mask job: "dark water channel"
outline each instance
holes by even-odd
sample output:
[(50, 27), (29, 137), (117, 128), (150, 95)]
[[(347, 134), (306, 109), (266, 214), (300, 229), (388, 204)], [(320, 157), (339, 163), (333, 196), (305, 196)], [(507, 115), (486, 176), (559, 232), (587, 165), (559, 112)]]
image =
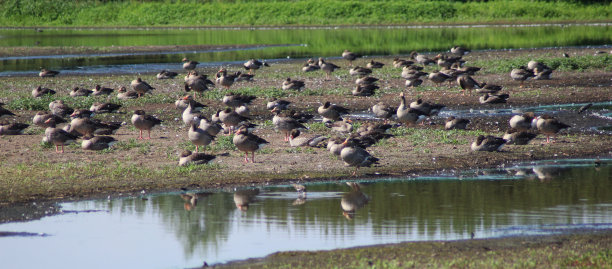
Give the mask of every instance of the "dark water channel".
[(279, 28), (257, 29), (224, 28), (219, 29), (46, 29), (40, 33), (32, 29), (0, 29), (0, 47), (60, 47), (69, 46), (82, 47), (141, 46), (196, 45), (246, 45), (246, 49), (232, 50), (165, 52), (140, 54), (76, 55), (8, 57), (0, 58), (0, 76), (34, 74), (42, 67), (64, 70), (68, 73), (132, 73), (157, 71), (163, 69), (177, 70), (181, 68), (179, 62), (184, 56), (209, 65), (239, 62), (252, 58), (265, 59), (276, 59), (339, 56), (342, 51), (348, 48), (366, 55), (402, 55), (414, 50), (425, 52), (447, 51), (451, 46), (460, 45), (476, 50), (590, 46), (606, 47), (612, 45), (612, 27), (608, 23), (570, 25), (566, 24), (548, 25), (529, 25), (410, 27)]
[(29, 222), (1, 224), (0, 229), (5, 236), (0, 238), (2, 268), (179, 268), (200, 266), (202, 262), (215, 263), (261, 256), (284, 250), (318, 250), (409, 241), (469, 239), (472, 233), (478, 238), (565, 233), (583, 229), (612, 229), (612, 159), (588, 159), (536, 162), (497, 169), (460, 172), (447, 171), (435, 176), (407, 178), (384, 178), (360, 181), (355, 188), (346, 183), (320, 183), (307, 185), (307, 194), (299, 194), (290, 186), (269, 186), (227, 191), (198, 193), (197, 203), (176, 193), (66, 203), (60, 204), (64, 213)]

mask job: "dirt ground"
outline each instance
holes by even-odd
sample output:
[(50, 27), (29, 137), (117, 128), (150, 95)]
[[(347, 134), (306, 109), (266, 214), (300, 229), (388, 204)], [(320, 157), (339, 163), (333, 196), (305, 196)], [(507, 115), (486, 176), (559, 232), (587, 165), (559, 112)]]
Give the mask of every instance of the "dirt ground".
[[(180, 178), (125, 178), (105, 183), (100, 175), (78, 175), (81, 179), (65, 183), (67, 175), (62, 174), (62, 168), (46, 173), (39, 180), (48, 187), (44, 191), (4, 181), (3, 204), (40, 200), (70, 199), (144, 190), (148, 192), (174, 190), (181, 188), (216, 188), (226, 186), (338, 179), (350, 177), (354, 170), (324, 149), (291, 149), (269, 122), (273, 115), (265, 109), (266, 98), (258, 97), (250, 107), (254, 123), (261, 125), (254, 133), (269, 141), (270, 145), (256, 155), (256, 163), (243, 164), (243, 153), (225, 149), (207, 152), (218, 156), (214, 161), (219, 167), (201, 175), (189, 174)], [(479, 104), (477, 95), (462, 95), (455, 84), (431, 88), (431, 81), (424, 82), (425, 88), (407, 89), (399, 75), (401, 69), (373, 75), (380, 77), (381, 94), (375, 97), (355, 97), (348, 94), (353, 86), (355, 78), (348, 75), (346, 61), (337, 58), (332, 61), (343, 67), (327, 81), (322, 73), (301, 75), (298, 71), (296, 78), (305, 80), (307, 89), (338, 89), (342, 92), (319, 95), (289, 95), (284, 99), (292, 102), (293, 109), (313, 113), (323, 102), (328, 101), (348, 107), (354, 112), (365, 112), (379, 100), (396, 107), (399, 103), (398, 93), (403, 90), (409, 102), (419, 97), (429, 102), (445, 104), (447, 110), (484, 110), (554, 104), (602, 102), (612, 100), (612, 72), (601, 70), (591, 70), (584, 72), (555, 72), (551, 80), (531, 81), (523, 88), (507, 74), (487, 74), (474, 76), (477, 80), (505, 86), (503, 91), (511, 96), (507, 104)], [(359, 169), (357, 175), (367, 177), (386, 175), (407, 175), (453, 169), (484, 167), (525, 160), (612, 155), (612, 135), (595, 130), (590, 127), (611, 125), (611, 121), (588, 112), (579, 115), (574, 109), (554, 114), (573, 128), (562, 131), (556, 143), (546, 144), (542, 134), (527, 146), (508, 146), (501, 152), (472, 152), (468, 146), (476, 137), (467, 133), (454, 134), (455, 143), (444, 143), (430, 130), (443, 128), (444, 119), (440, 117), (431, 118), (426, 125), (413, 127), (423, 131), (422, 139), (416, 141), (410, 136), (396, 136), (367, 150), (382, 161), (374, 167)], [(113, 166), (128, 164), (152, 170), (176, 166), (179, 152), (193, 147), (187, 138), (187, 129), (172, 102), (148, 104), (144, 102), (120, 109), (120, 113), (101, 115), (101, 119), (126, 122), (113, 137), (126, 142), (136, 138), (139, 132), (132, 127), (129, 119), (135, 109), (142, 109), (164, 120), (164, 125), (154, 128), (151, 141), (137, 141), (146, 145), (102, 154), (85, 151), (77, 147), (67, 147), (64, 154), (56, 154), (53, 148), (41, 148), (40, 143), (44, 129), (30, 126), (28, 135), (0, 137), (0, 160), (4, 167), (30, 166), (34, 169), (65, 164), (84, 165), (91, 163)], [(254, 82), (238, 82), (231, 89), (279, 87), (287, 70), (299, 70), (302, 61), (284, 61), (273, 64), (269, 69), (258, 70)], [(469, 60), (500, 59), (529, 55), (535, 57), (561, 54), (561, 49), (476, 52), (464, 57)], [(501, 135), (508, 127), (509, 116), (471, 117), (468, 130), (479, 130), (488, 134)], [(19, 80), (29, 80), (19, 90), (29, 91), (42, 82), (70, 89), (72, 81), (87, 80), (81, 76), (60, 76), (48, 79), (14, 77), (0, 78), (0, 82), (8, 85)], [(141, 76), (156, 87), (154, 95), (181, 96), (182, 75), (170, 81), (158, 81), (152, 73)], [(125, 77), (113, 75), (98, 75), (89, 78), (91, 84), (98, 82), (115, 87), (130, 83)], [(207, 106), (206, 115), (224, 107), (220, 101), (199, 98)], [(29, 122), (37, 111), (15, 111), (18, 116), (12, 121)], [(591, 55), (594, 49), (572, 49), (567, 51), (573, 55)], [(313, 128), (307, 134), (333, 135), (330, 130)], [(391, 66), (392, 57), (372, 58)], [(215, 69), (201, 69), (211, 76)], [(355, 64), (365, 65), (366, 59), (359, 59)], [(0, 98), (0, 102), (9, 103), (12, 98)], [(238, 66), (231, 66), (231, 70), (239, 70)], [(356, 119), (359, 124), (366, 120)]]

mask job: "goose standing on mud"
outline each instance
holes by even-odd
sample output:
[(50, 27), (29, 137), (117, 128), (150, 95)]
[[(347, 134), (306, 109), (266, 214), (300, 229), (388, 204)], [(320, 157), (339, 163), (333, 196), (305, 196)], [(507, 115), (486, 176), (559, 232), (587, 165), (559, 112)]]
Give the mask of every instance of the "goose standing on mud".
[(49, 70), (42, 68), (40, 72), (39, 71), (39, 76), (44, 78), (45, 77), (54, 77), (60, 73), (59, 71)]
[(141, 79), (142, 78), (136, 78), (138, 79), (132, 81), (131, 84), (132, 88), (137, 92), (139, 97), (151, 91), (155, 88), (150, 85), (146, 82)]
[(274, 108), (271, 112), (275, 114), (272, 120), (276, 130), (283, 132), (284, 136), (284, 141), (290, 141), (290, 134), (292, 130), (297, 129), (306, 129), (306, 127), (302, 124), (296, 120), (286, 115), (278, 108)]
[(238, 150), (245, 152), (245, 163), (248, 163), (249, 159), (248, 158), (248, 153), (251, 152), (252, 154), (251, 162), (254, 163), (254, 155), (255, 151), (262, 148), (267, 144), (269, 144), (269, 142), (262, 138), (249, 132), (248, 128), (243, 125), (236, 131), (232, 141), (235, 146), (236, 146)]
[(525, 81), (529, 79), (534, 77), (535, 75), (524, 66), (520, 66), (519, 68), (513, 69), (512, 70), (510, 75), (513, 80), (520, 81), (520, 88), (523, 88), (524, 84)]
[[(77, 136), (71, 134), (59, 128), (57, 128), (54, 119), (50, 118), (45, 121), (45, 124), (48, 126), (45, 131), (45, 136), (46, 140), (56, 146), (55, 147), (56, 153), (64, 153), (64, 145), (68, 144), (77, 140)], [(61, 151), (58, 150), (61, 145)]]
[(496, 151), (500, 151), (502, 147), (508, 142), (504, 139), (499, 137), (479, 135), (475, 141), (471, 144), (471, 147), (472, 151), (487, 151), (491, 152)]
[(183, 66), (182, 64), (183, 69), (190, 71), (196, 69), (196, 68), (199, 63), (200, 62), (190, 60), (186, 58), (183, 58), (181, 62), (183, 62)]
[(378, 163), (379, 159), (370, 155), (366, 150), (358, 146), (354, 143), (353, 139), (349, 137), (343, 143), (344, 147), (341, 151), (340, 156), (347, 166), (352, 166), (356, 168), (352, 175), (356, 175), (357, 170), (361, 167), (368, 167), (374, 164)]
[(202, 93), (208, 90), (209, 90), (209, 86), (210, 86), (214, 87), (214, 83), (208, 79), (206, 75), (201, 75), (199, 74), (195, 71), (190, 71), (188, 75), (185, 80), (185, 84), (184, 88), (186, 92), (193, 91), (193, 95), (194, 101), (196, 97), (196, 93)]
[(362, 57), (362, 55), (351, 52), (348, 50), (344, 50), (344, 51), (342, 54), (342, 58), (346, 59), (349, 63), (349, 66), (352, 66), (352, 62), (358, 58)]
[[(147, 115), (144, 110), (136, 110), (131, 118), (131, 121), (134, 126), (138, 129), (139, 129), (139, 135), (138, 139), (151, 139), (150, 132), (151, 134), (151, 129), (155, 126), (161, 124), (162, 120), (159, 119), (151, 115)], [(142, 134), (145, 129), (148, 133), (148, 137), (147, 138), (143, 138)]]
[(227, 127), (229, 128), (229, 132), (231, 133), (235, 127), (239, 126), (242, 123), (251, 120), (250, 118), (242, 116), (237, 113), (231, 108), (227, 108), (218, 112), (220, 121)]
[(462, 89), (462, 95), (465, 95), (465, 91), (468, 90), (468, 93), (471, 95), (473, 89), (478, 89), (480, 88), (480, 84), (470, 76), (468, 75), (462, 75), (457, 77), (457, 84), (459, 84)]
[(263, 66), (269, 67), (268, 63), (259, 61), (259, 60), (254, 59), (250, 59), (250, 60), (244, 63), (243, 65), (245, 69), (249, 71), (248, 74), (251, 75), (255, 72), (253, 71), (256, 70), (262, 67)]
[(223, 68), (222, 68), (217, 72), (216, 77), (216, 82), (224, 87), (228, 90), (233, 84), (237, 78), (237, 74), (227, 74), (227, 69)]
[(571, 126), (561, 122), (559, 120), (552, 117), (548, 115), (542, 115), (535, 119), (536, 127), (539, 132), (546, 135), (547, 137), (546, 143), (550, 143), (550, 136), (556, 136), (557, 133), (563, 129), (569, 128)]
[(215, 137), (205, 130), (200, 128), (199, 127), (201, 121), (199, 120), (200, 119), (192, 121), (192, 122), (188, 131), (188, 137), (190, 141), (194, 144), (196, 148), (195, 153), (199, 152), (199, 148), (200, 146), (204, 146), (204, 147), (208, 145), (213, 141)]
[(323, 70), (326, 74), (326, 79), (329, 80), (330, 78), (331, 73), (335, 71), (336, 69), (340, 69), (340, 67), (332, 63), (330, 63), (326, 62), (323, 58), (319, 58), (319, 66), (321, 70)]

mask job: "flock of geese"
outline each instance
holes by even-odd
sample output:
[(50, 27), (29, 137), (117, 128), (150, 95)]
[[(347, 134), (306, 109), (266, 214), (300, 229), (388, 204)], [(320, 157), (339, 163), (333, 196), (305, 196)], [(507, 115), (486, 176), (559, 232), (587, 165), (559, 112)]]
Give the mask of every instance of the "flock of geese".
[[(305, 123), (311, 121), (314, 116), (289, 109), (291, 102), (274, 98), (267, 103), (267, 108), (273, 115), (272, 121), (276, 129), (284, 134), (284, 139), (291, 147), (325, 147), (332, 153), (338, 156), (348, 165), (356, 168), (369, 166), (378, 163), (379, 159), (371, 155), (366, 149), (380, 140), (392, 136), (386, 131), (397, 126), (389, 122), (393, 120), (401, 125), (412, 126), (421, 123), (427, 118), (437, 115), (444, 105), (430, 103), (421, 99), (408, 103), (403, 92), (399, 94), (400, 103), (398, 107), (389, 106), (380, 101), (370, 109), (382, 122), (372, 122), (363, 124), (353, 132), (352, 120), (348, 117), (350, 109), (328, 102), (324, 103), (316, 110), (326, 126), (339, 135), (330, 138), (319, 135), (304, 135)], [(254, 162), (255, 152), (270, 143), (252, 132), (257, 125), (250, 123), (249, 104), (257, 97), (229, 92), (221, 100), (226, 107), (215, 112), (210, 119), (199, 112), (205, 106), (197, 101), (197, 95), (218, 86), (228, 89), (236, 82), (253, 80), (256, 71), (269, 64), (252, 58), (242, 65), (249, 73), (231, 72), (222, 67), (216, 74), (213, 80), (195, 70), (199, 63), (183, 58), (183, 68), (189, 73), (185, 76), (184, 91), (194, 93), (176, 100), (175, 105), (181, 112), (183, 122), (188, 126), (187, 136), (195, 146), (195, 152), (185, 150), (180, 154), (179, 165), (208, 163), (216, 157), (202, 152), (201, 148), (211, 144), (220, 133), (234, 134), (232, 141), (238, 150), (245, 153), (245, 162)], [(102, 150), (110, 147), (118, 141), (110, 135), (122, 126), (122, 122), (106, 122), (92, 118), (95, 114), (116, 112), (122, 105), (110, 103), (96, 103), (89, 109), (72, 109), (59, 100), (49, 103), (49, 111), (36, 113), (32, 123), (45, 129), (43, 141), (54, 144), (56, 152), (64, 153), (64, 145), (82, 139), (81, 148), (88, 150)], [(502, 86), (477, 81), (472, 77), (479, 71), (479, 67), (465, 66), (463, 56), (471, 51), (461, 47), (452, 47), (449, 54), (440, 54), (431, 58), (413, 51), (408, 59), (395, 58), (392, 63), (393, 67), (402, 69), (401, 76), (409, 88), (419, 87), (425, 78), (435, 85), (456, 82), (465, 94), (479, 93), (479, 102), (493, 104), (506, 102), (510, 95), (501, 92)], [(498, 151), (506, 144), (525, 145), (539, 133), (547, 135), (547, 144), (550, 136), (569, 126), (547, 115), (537, 116), (532, 112), (512, 117), (509, 123), (510, 128), (503, 137), (479, 135), (471, 145), (473, 151)], [(356, 96), (371, 96), (380, 88), (376, 85), (379, 79), (371, 76), (372, 69), (381, 68), (386, 64), (371, 60), (363, 67), (352, 65), (361, 55), (345, 50), (341, 57), (348, 61), (349, 75), (357, 77), (352, 94)], [(511, 71), (510, 77), (522, 83), (530, 79), (541, 80), (550, 79), (553, 70), (541, 62), (531, 61), (526, 65)], [(139, 132), (138, 139), (151, 139), (151, 130), (163, 121), (141, 110), (135, 110), (131, 118), (131, 123)], [(131, 90), (122, 86), (117, 92), (118, 99), (131, 99), (140, 98), (156, 89), (140, 77), (130, 83)], [(341, 67), (320, 57), (317, 61), (309, 58), (302, 68), (302, 72), (324, 71), (327, 79)], [(92, 90), (75, 87), (69, 95), (76, 98), (80, 97), (113, 94), (114, 90), (97, 85)], [(1, 122), (0, 135), (19, 135), (30, 124)], [(448, 117), (444, 129), (466, 129), (470, 121), (462, 118)], [(299, 91), (305, 88), (305, 82), (288, 78), (281, 85), (281, 89)], [(32, 91), (32, 97), (38, 97), (56, 94), (54, 90), (40, 86)], [(159, 79), (174, 79), (179, 73), (163, 70), (155, 76)], [(58, 71), (42, 69), (38, 76), (45, 78), (59, 75)], [(0, 117), (15, 115), (0, 103)], [(438, 65), (440, 70), (428, 73), (422, 71), (426, 65)], [(56, 125), (66, 123), (62, 129)], [(66, 121), (68, 115), (72, 120)]]

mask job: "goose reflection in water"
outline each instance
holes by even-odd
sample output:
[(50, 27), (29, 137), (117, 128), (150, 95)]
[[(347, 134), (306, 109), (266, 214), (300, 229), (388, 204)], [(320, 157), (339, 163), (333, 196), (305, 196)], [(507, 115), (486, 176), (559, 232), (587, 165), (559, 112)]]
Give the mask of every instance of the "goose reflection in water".
[(185, 211), (190, 211), (197, 206), (198, 200), (204, 197), (213, 194), (211, 193), (184, 193), (179, 196), (185, 201), (184, 206)]
[(536, 175), (539, 180), (543, 182), (545, 181), (549, 181), (556, 178), (560, 177), (562, 173), (569, 170), (571, 168), (566, 167), (546, 166), (534, 166), (532, 169), (533, 171)]
[(246, 190), (240, 190), (235, 192), (234, 195), (234, 201), (237, 208), (242, 211), (245, 212), (247, 211), (250, 203), (254, 202), (256, 197), (259, 193), (259, 189), (250, 189)]
[(354, 219), (355, 211), (361, 208), (367, 204), (369, 200), (368, 196), (361, 191), (360, 187), (357, 183), (351, 182), (346, 183), (351, 187), (351, 191), (343, 195), (341, 201), (341, 205), (343, 212), (343, 216), (349, 220)]

